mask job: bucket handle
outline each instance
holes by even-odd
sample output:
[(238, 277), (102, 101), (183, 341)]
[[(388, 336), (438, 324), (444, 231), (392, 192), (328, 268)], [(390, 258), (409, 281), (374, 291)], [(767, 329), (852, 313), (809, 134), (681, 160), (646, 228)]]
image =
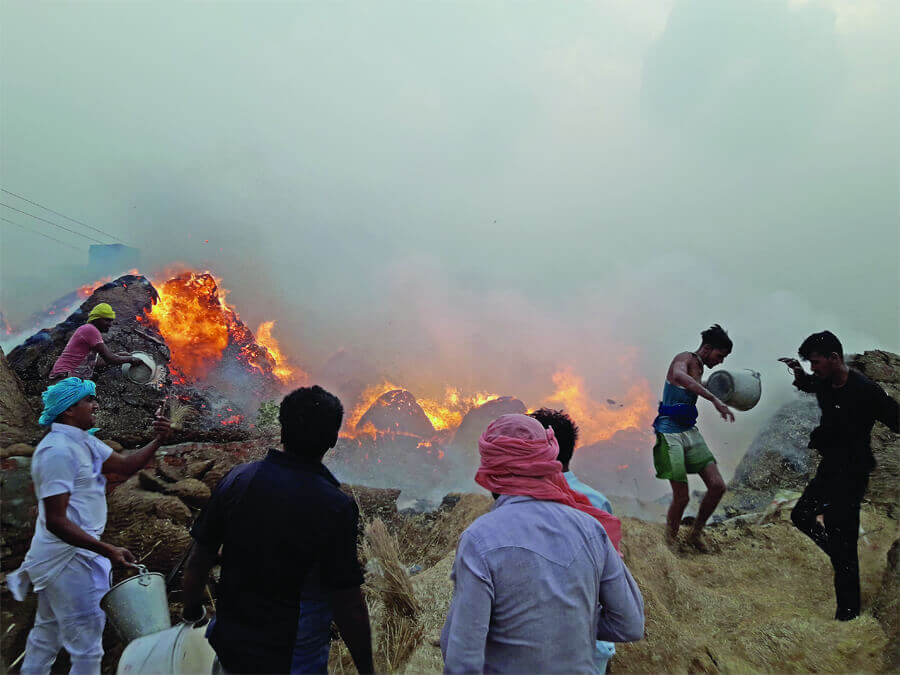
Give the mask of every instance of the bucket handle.
[[(147, 586), (150, 584), (149, 571), (145, 565), (132, 563), (124, 563), (129, 567), (135, 568), (138, 572), (139, 582), (142, 586)], [(113, 572), (110, 568), (109, 577), (110, 587), (113, 587)]]
[(196, 628), (204, 625), (208, 623), (209, 617), (208, 609), (204, 606), (202, 606), (202, 615), (197, 619), (193, 620), (185, 619), (182, 614), (181, 623), (189, 626), (192, 628)]

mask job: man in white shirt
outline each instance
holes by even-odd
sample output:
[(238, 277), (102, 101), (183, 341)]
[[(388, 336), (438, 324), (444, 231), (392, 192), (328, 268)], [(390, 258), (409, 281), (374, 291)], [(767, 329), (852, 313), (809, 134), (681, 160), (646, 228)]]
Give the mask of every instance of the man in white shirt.
[(39, 424), (52, 428), (38, 445), (32, 458), (31, 471), (39, 509), (34, 535), (23, 565), (8, 577), (8, 585), (16, 600), (23, 600), (31, 585), (38, 594), (38, 605), (35, 624), (28, 637), (21, 673), (49, 673), (60, 648), (65, 648), (71, 658), (71, 674), (99, 673), (103, 652), (101, 640), (106, 618), (98, 603), (108, 589), (111, 564), (134, 564), (135, 558), (129, 550), (100, 541), (107, 517), (104, 471), (130, 475), (145, 465), (169, 433), (169, 421), (158, 413), (153, 423), (154, 439), (141, 449), (128, 455), (120, 454), (93, 436), (95, 416), (99, 408), (95, 398), (95, 382), (72, 377), (50, 387), (43, 393), (44, 409)]
[[(607, 497), (597, 490), (578, 479), (570, 469), (569, 465), (574, 453), (574, 448), (578, 438), (579, 428), (571, 418), (564, 411), (542, 408), (529, 414), (538, 421), (546, 428), (552, 428), (556, 437), (559, 447), (557, 459), (563, 465), (563, 474), (570, 488), (585, 495), (590, 501), (592, 505), (601, 510), (612, 514), (611, 503)], [(613, 642), (597, 640), (595, 644), (594, 661), (597, 673), (605, 673), (609, 660), (615, 655), (615, 647)]]

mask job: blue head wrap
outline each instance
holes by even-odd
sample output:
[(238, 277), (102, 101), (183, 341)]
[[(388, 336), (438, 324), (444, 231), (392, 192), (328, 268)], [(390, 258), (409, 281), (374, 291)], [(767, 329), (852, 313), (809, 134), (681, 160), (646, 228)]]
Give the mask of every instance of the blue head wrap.
[(42, 395), (44, 408), (39, 420), (40, 426), (50, 426), (60, 414), (86, 397), (96, 395), (96, 385), (93, 381), (85, 380), (75, 377), (69, 377), (47, 388)]

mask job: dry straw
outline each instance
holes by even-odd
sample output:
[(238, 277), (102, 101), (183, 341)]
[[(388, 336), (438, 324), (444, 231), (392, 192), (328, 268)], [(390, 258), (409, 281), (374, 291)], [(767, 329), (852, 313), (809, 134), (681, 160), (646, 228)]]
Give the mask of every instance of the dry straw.
[(198, 415), (197, 410), (188, 404), (182, 402), (178, 399), (173, 397), (168, 399), (169, 417), (172, 430), (179, 430), (184, 429), (187, 422)]
[[(424, 629), (421, 620), (421, 609), (406, 569), (400, 559), (400, 547), (396, 537), (389, 533), (381, 519), (375, 519), (365, 527), (365, 535), (362, 547), (363, 557), (368, 561), (366, 581), (364, 589), (371, 619), (375, 664), (377, 672), (395, 672), (400, 670), (423, 639)], [(332, 648), (329, 671), (334, 673), (355, 672), (348, 651), (343, 643), (335, 643)]]

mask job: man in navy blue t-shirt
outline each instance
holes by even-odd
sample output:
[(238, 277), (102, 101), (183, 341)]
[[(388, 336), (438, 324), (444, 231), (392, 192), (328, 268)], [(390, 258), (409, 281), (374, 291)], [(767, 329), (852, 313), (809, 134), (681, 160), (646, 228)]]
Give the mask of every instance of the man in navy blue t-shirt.
[(283, 451), (271, 449), (263, 460), (238, 466), (221, 480), (191, 532), (195, 542), (186, 566), (184, 581), (184, 618), (199, 618), (202, 613), (202, 593), (210, 571), (221, 549), (221, 581), (219, 585), (216, 616), (207, 635), (225, 672), (284, 673), (289, 672), (326, 673), (331, 621), (335, 621), (360, 673), (373, 672), (369, 618), (360, 587), (364, 581), (357, 555), (358, 508), (354, 500), (340, 490), (338, 482), (321, 461), (326, 451), (335, 445), (344, 412), (339, 399), (318, 386), (295, 390), (281, 401), (280, 416)]

